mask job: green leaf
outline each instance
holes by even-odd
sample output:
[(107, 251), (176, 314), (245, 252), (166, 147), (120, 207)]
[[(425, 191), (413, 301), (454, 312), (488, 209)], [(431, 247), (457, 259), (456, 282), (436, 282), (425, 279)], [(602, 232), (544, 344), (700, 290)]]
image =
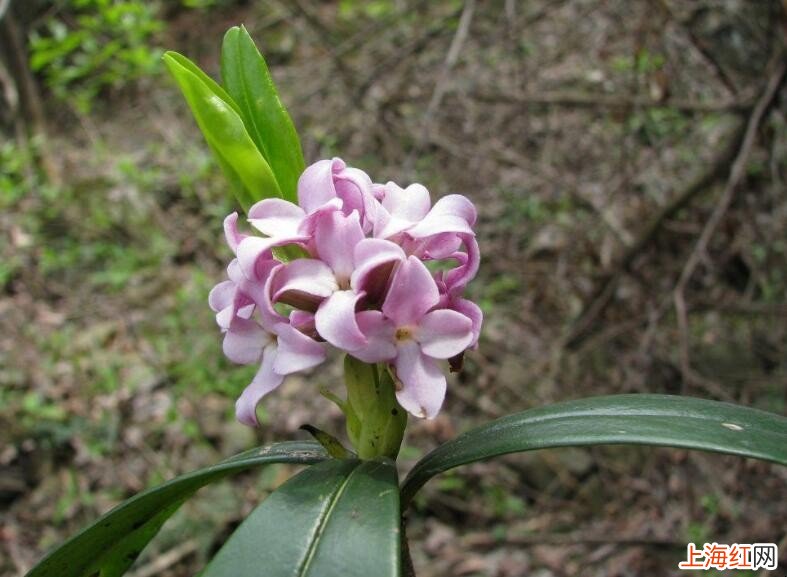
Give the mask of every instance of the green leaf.
[(303, 155), (297, 132), (287, 111), (281, 102), (265, 61), (244, 27), (233, 27), (228, 30), (223, 41), (221, 57), (221, 72), (224, 85), (241, 110), (241, 115), (252, 139), (271, 167), (285, 199), (297, 204), (297, 181), (304, 168)]
[(172, 51), (167, 51), (164, 58), (171, 58), (176, 64), (192, 73), (201, 81), (206, 85), (208, 89), (220, 98), (236, 112), (240, 117), (242, 113), (238, 105), (226, 91), (222, 87), (203, 71), (192, 61), (179, 53)]
[(218, 464), (183, 475), (161, 485), (138, 494), (114, 508), (91, 525), (50, 553), (28, 573), (26, 577), (118, 577), (124, 573), (164, 523), (186, 500), (202, 487), (229, 475), (254, 467), (274, 463), (310, 464), (325, 460), (327, 456), (322, 448), (315, 442), (285, 442), (244, 452)]
[(207, 142), (232, 186), (239, 203), (247, 210), (257, 201), (266, 198), (283, 196), (270, 167), (250, 137), (239, 113), (239, 108), (229, 95), (185, 57), (173, 52), (167, 52), (164, 56), (165, 63), (178, 84)]
[(289, 480), (258, 506), (240, 526), (200, 576), (205, 577), (232, 577), (258, 575), (269, 577), (400, 577), (400, 512), (396, 468), (392, 461), (330, 460), (310, 468)]
[(687, 397), (660, 395), (615, 395), (588, 398), (533, 409), (501, 418), (465, 433), (439, 447), (420, 460), (409, 473), (402, 486), (402, 500), (404, 508), (420, 488), (435, 475), (457, 466), (504, 454), (557, 447), (615, 444), (655, 445), (712, 451), (756, 458), (787, 465), (787, 418), (774, 414), (732, 404)]

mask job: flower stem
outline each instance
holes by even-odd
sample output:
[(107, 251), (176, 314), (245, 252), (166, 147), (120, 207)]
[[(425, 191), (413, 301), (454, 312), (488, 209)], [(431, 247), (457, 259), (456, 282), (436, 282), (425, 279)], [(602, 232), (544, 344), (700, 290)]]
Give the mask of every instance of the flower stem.
[(347, 431), (358, 455), (362, 459), (370, 459), (381, 456), (396, 459), (401, 445), (407, 420), (407, 414), (396, 400), (394, 383), (385, 367), (364, 363), (348, 355), (345, 360), (345, 377), (348, 393), (348, 401), (346, 405)]

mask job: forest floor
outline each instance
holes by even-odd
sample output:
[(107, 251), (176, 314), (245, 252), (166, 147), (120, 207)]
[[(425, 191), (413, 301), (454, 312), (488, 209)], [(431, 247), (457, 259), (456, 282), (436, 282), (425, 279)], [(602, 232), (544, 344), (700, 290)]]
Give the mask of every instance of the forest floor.
[[(782, 2), (607, 0), (383, 2), (388, 10), (339, 9), (336, 2), (225, 3), (225, 8), (172, 12), (157, 42), (188, 55), (215, 76), (222, 33), (230, 26), (244, 22), (264, 53), (300, 133), (307, 162), (336, 155), (369, 173), (376, 182), (424, 183), (434, 196), (463, 193), (478, 206), (482, 268), (470, 291), (487, 315), (479, 350), (468, 355), (464, 373), (451, 378), (445, 408), (432, 422), (411, 420), (401, 459), (401, 474), (435, 445), (493, 417), (561, 400), (622, 392), (674, 393), (731, 401), (784, 414), (787, 409), (787, 105), (783, 81), (759, 120), (753, 112), (783, 64), (785, 19)], [(78, 114), (47, 97), (48, 142), (59, 184), (26, 174), (23, 195), (4, 203), (0, 219), (0, 577), (21, 576), (50, 548), (123, 499), (154, 484), (261, 443), (305, 437), (298, 427), (307, 422), (341, 435), (339, 411), (317, 393), (319, 385), (341, 392), (338, 357), (328, 369), (291, 378), (263, 404), (261, 429), (252, 431), (234, 421), (233, 402), (253, 373), (225, 362), (207, 296), (231, 256), (222, 239), (221, 219), (234, 208), (224, 182), (174, 85), (162, 71), (125, 92), (106, 95), (90, 115)], [(516, 577), (678, 575), (688, 542), (777, 542), (787, 567), (787, 470), (742, 458), (664, 449), (606, 447), (547, 451), (476, 464), (442, 476), (426, 487), (409, 514), (408, 534), (418, 575)], [(131, 575), (191, 576), (262, 497), (293, 473), (293, 467), (277, 466), (211, 487), (185, 505), (138, 560)], [(716, 212), (719, 219), (705, 243), (699, 241)], [(736, 157), (743, 173), (730, 172)]]

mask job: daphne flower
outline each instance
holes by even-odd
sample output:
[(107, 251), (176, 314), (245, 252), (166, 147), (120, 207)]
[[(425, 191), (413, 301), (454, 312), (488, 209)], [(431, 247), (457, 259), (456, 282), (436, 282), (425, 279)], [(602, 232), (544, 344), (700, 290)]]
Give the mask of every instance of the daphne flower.
[[(238, 215), (233, 213), (224, 220), (226, 241), (236, 256), (228, 268), (228, 279), (211, 290), (209, 301), (224, 335), (224, 352), (231, 361), (244, 364), (259, 364), (259, 371), (235, 404), (239, 421), (256, 425), (255, 407), (263, 396), (280, 385), (287, 374), (311, 368), (323, 361), (329, 344), (367, 363), (385, 363), (396, 378), (398, 402), (413, 415), (430, 418), (438, 412), (446, 393), (446, 379), (437, 361), (449, 359), (454, 367), (464, 350), (476, 345), (482, 321), (481, 309), (463, 297), (464, 287), (476, 275), (480, 258), (474, 231), (476, 212), (471, 202), (461, 195), (448, 195), (432, 205), (427, 189), (417, 183), (403, 189), (394, 183), (374, 185), (366, 174), (336, 158), (317, 162), (306, 169), (298, 182), (298, 205), (279, 199), (265, 199), (249, 210), (249, 223), (265, 236), (241, 234), (237, 226)], [(299, 245), (302, 257), (284, 263), (277, 258), (279, 246)], [(422, 262), (431, 260), (456, 263), (433, 276)]]
[(395, 244), (384, 240), (364, 238), (358, 213), (354, 211), (347, 218), (338, 212), (327, 213), (320, 219), (315, 231), (316, 259), (299, 259), (290, 263), (274, 278), (272, 298), (274, 302), (282, 302), (310, 310), (316, 310), (315, 321), (317, 330), (321, 337), (338, 348), (351, 351), (366, 345), (366, 338), (358, 327), (355, 318), (355, 310), (360, 300), (375, 301), (383, 296), (393, 265), (405, 258), (403, 251)]
[[(278, 387), (286, 375), (311, 368), (323, 362), (326, 356), (325, 346), (305, 334), (314, 331), (313, 316), (294, 310), (288, 319), (278, 314), (266, 296), (265, 286), (270, 285), (270, 278), (275, 270), (270, 271), (266, 285), (261, 288), (241, 275), (235, 259), (228, 268), (230, 279), (216, 286), (209, 295), (209, 304), (217, 314), (217, 322), (224, 333), (223, 350), (228, 359), (239, 364), (259, 364), (260, 367), (251, 383), (245, 389), (236, 403), (236, 415), (239, 421), (250, 426), (257, 426), (256, 406), (264, 395)], [(256, 311), (258, 318), (252, 317)]]
[(446, 309), (433, 309), (441, 302), (438, 287), (425, 265), (414, 256), (410, 256), (397, 270), (381, 311), (365, 311), (358, 314), (358, 324), (367, 336), (367, 346), (352, 353), (359, 359), (371, 363), (385, 361), (391, 365), (399, 385), (396, 395), (399, 403), (409, 412), (417, 416), (431, 418), (435, 416), (441, 407), (446, 392), (446, 379), (436, 359), (448, 359), (459, 354), (469, 346), (474, 339), (473, 324), (470, 318), (454, 310)]

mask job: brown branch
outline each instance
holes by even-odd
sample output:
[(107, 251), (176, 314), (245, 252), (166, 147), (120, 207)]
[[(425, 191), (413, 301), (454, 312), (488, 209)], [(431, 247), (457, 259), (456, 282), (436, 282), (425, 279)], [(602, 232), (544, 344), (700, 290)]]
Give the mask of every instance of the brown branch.
[(176, 546), (159, 556), (150, 563), (141, 567), (130, 574), (130, 577), (152, 577), (156, 576), (197, 552), (199, 548), (199, 543), (193, 539), (184, 542)]
[(351, 93), (356, 89), (355, 84), (355, 80), (356, 74), (345, 62), (341, 54), (337, 52), (336, 47), (338, 43), (338, 38), (334, 32), (324, 25), (322, 21), (316, 13), (311, 5), (304, 0), (296, 0), (290, 3), (279, 0), (279, 3), (282, 8), (289, 11), (291, 8), (301, 16), (310, 28), (314, 30), (319, 38), (323, 48), (330, 57), (331, 62), (346, 88)]
[(746, 167), (761, 123), (785, 79), (787, 65), (780, 53), (776, 58), (777, 65), (750, 116), (747, 125), (744, 137), (736, 156), (720, 199), (704, 227), (683, 269), (673, 292), (673, 297), (680, 337), (681, 369), (685, 381), (697, 376), (691, 368), (687, 312), (685, 300), (685, 289), (701, 260), (706, 253), (710, 241), (732, 202), (736, 190), (745, 175)]
[(432, 95), (423, 117), (423, 134), (422, 143), (426, 141), (431, 130), (434, 116), (443, 100), (449, 75), (457, 62), (463, 46), (468, 36), (475, 9), (475, 0), (465, 0), (458, 27), (449, 47), (442, 69), (437, 78)]
[(27, 52), (24, 40), (24, 31), (17, 21), (12, 10), (8, 10), (0, 22), (0, 54), (5, 54), (9, 70), (17, 85), (20, 107), (33, 135), (46, 133), (46, 124), (40, 95), (28, 64)]
[(508, 535), (501, 539), (487, 533), (469, 534), (460, 541), (463, 548), (475, 548), (490, 549), (502, 546), (514, 546), (525, 547), (541, 545), (558, 545), (562, 546), (581, 545), (589, 546), (610, 545), (620, 547), (633, 547), (642, 546), (664, 548), (685, 548), (685, 542), (667, 538), (641, 537), (624, 538), (565, 535)]
[(592, 94), (568, 91), (564, 92), (516, 93), (510, 94), (476, 90), (472, 92), (472, 96), (481, 102), (523, 105), (559, 106), (597, 108), (621, 108), (625, 109), (646, 108), (670, 108), (689, 113), (744, 112), (751, 110), (751, 103), (743, 101), (711, 101), (707, 102), (677, 99), (656, 100), (644, 96), (604, 94)]
[(666, 221), (671, 218), (691, 202), (695, 196), (704, 191), (722, 177), (733, 160), (743, 138), (744, 129), (742, 123), (732, 134), (725, 147), (706, 170), (693, 180), (666, 205), (645, 225), (641, 234), (626, 250), (607, 273), (603, 274), (598, 283), (598, 287), (591, 296), (586, 307), (573, 323), (563, 340), (563, 348), (576, 349), (591, 333), (592, 324), (601, 316), (614, 295), (618, 282), (629, 270), (634, 261), (651, 243), (658, 235)]
[(393, 70), (403, 63), (408, 62), (411, 55), (420, 53), (432, 40), (448, 33), (445, 23), (456, 17), (461, 13), (461, 9), (455, 11), (431, 25), (419, 36), (408, 43), (401, 45), (393, 56), (388, 57), (378, 62), (375, 66), (358, 85), (356, 93), (356, 101), (362, 101), (368, 92), (379, 79)]

